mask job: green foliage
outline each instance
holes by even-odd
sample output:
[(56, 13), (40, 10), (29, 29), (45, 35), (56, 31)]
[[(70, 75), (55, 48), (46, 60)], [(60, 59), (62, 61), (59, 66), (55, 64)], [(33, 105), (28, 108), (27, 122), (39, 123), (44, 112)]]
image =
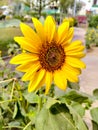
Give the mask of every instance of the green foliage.
[[(18, 47), (13, 38), (15, 37), (13, 36), (20, 36), (21, 34), (20, 30), (19, 29), (19, 28), (10, 27), (8, 28), (0, 28), (0, 50), (2, 50), (2, 56), (4, 56), (8, 54), (12, 54), (11, 53), (13, 50), (16, 54), (16, 51), (17, 51), (19, 50), (15, 50), (17, 47), (17, 49), (19, 48)], [(8, 49), (9, 47), (9, 51)]]
[(45, 129), (50, 130), (66, 130), (64, 129), (73, 130), (77, 130), (75, 126), (74, 127), (74, 122), (73, 122), (71, 114), (70, 114), (68, 109), (65, 104), (61, 104), (57, 103), (55, 104), (48, 109), (46, 107), (48, 106), (43, 107), (43, 108), (39, 114), (36, 119), (36, 123), (35, 125), (37, 130), (47, 130)]
[(98, 15), (90, 15), (88, 21), (88, 26), (90, 27), (94, 27), (95, 29), (98, 25)]
[(8, 4), (8, 0), (0, 0), (0, 6), (2, 6)]
[(78, 22), (76, 18), (74, 17), (72, 17), (74, 22), (73, 25), (73, 26), (77, 26), (78, 24)]
[[(60, 96), (56, 96), (53, 94), (54, 88), (53, 90), (54, 85), (52, 85), (52, 89), (48, 95), (43, 95), (43, 90), (35, 91), (37, 92), (28, 93), (27, 89), (28, 83), (23, 83), (25, 82), (20, 81), (21, 73), (17, 73), (17, 71), (13, 71), (13, 70), (12, 66), (7, 65), (4, 60), (3, 61), (1, 57), (0, 65), (1, 69), (0, 74), (1, 74), (0, 79), (1, 77), (0, 86), (0, 125), (1, 129), (6, 129), (13, 130), (11, 129), (23, 130), (27, 130), (25, 129), (32, 130), (55, 130), (53, 129), (60, 130), (88, 130), (88, 129), (83, 119), (86, 110), (90, 108), (95, 98), (86, 94), (80, 92), (72, 89), (72, 83), (69, 85), (71, 89), (68, 90), (64, 95)], [(92, 116), (92, 121), (96, 122), (97, 118), (96, 118)], [(92, 115), (94, 115), (96, 111), (96, 110), (94, 111)], [(17, 78), (12, 78), (15, 77)]]
[(20, 21), (25, 22), (26, 21), (24, 17), (25, 16), (20, 15), (22, 16), (18, 15), (14, 15), (14, 18), (20, 20)]
[(94, 108), (93, 107), (90, 111), (92, 117), (93, 129), (93, 130), (97, 130), (98, 128), (98, 107)]
[(93, 91), (93, 95), (97, 98), (95, 99), (98, 99), (98, 89), (96, 89)]
[(64, 13), (66, 13), (67, 12), (69, 7), (72, 6), (73, 6), (74, 2), (73, 0), (65, 0), (67, 1), (64, 0), (60, 0), (60, 6)]
[(98, 46), (98, 29), (92, 28), (88, 28), (88, 29), (85, 36), (86, 43), (86, 47), (87, 49), (91, 48), (91, 44), (92, 45)]
[[(73, 83), (68, 82), (68, 88), (66, 92), (62, 95), (57, 94), (56, 96), (54, 90), (55, 85), (53, 84), (52, 83), (51, 88), (49, 94), (47, 95), (44, 94), (44, 87), (41, 89), (37, 91), (30, 93), (28, 93), (28, 82), (26, 83), (23, 82), (19, 79), (22, 77), (22, 73), (15, 71), (13, 67), (7, 62), (9, 62), (8, 58), (6, 61), (1, 58), (3, 57), (0, 57), (0, 130), (7, 130), (5, 129), (12, 130), (16, 130), (14, 129), (21, 130), (72, 130), (89, 130), (84, 119), (85, 113), (88, 110), (90, 110), (92, 123), (93, 123), (93, 130), (97, 130), (98, 128), (98, 107), (96, 108), (92, 108), (91, 110), (91, 106), (94, 101), (98, 100), (98, 89), (94, 90), (93, 95), (93, 96), (88, 95), (79, 91), (79, 84)], [(13, 49), (18, 50), (14, 48), (18, 48), (14, 45)], [(10, 48), (12, 46), (9, 46), (9, 50)], [(60, 92), (59, 90), (58, 93)]]

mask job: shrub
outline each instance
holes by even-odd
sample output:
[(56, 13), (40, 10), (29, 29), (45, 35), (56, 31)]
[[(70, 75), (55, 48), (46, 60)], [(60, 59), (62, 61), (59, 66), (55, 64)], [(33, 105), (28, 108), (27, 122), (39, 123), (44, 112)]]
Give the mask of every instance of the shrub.
[(86, 43), (86, 47), (88, 50), (91, 46), (93, 44), (97, 46), (98, 46), (98, 29), (93, 28), (89, 28), (87, 31), (86, 35), (85, 36)]
[(96, 28), (98, 25), (98, 15), (93, 16), (95, 15), (91, 15), (88, 19), (88, 26), (91, 27), (92, 27)]
[(70, 25), (70, 27), (77, 26), (78, 23), (76, 18), (74, 17), (70, 17), (68, 18), (64, 18), (63, 21), (64, 23), (67, 19), (69, 21)]

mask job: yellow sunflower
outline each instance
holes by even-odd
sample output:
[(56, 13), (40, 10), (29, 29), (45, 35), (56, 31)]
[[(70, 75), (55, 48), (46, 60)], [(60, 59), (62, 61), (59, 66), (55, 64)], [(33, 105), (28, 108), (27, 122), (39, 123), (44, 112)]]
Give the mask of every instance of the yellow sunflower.
[(51, 86), (51, 83), (54, 82), (54, 84), (58, 87), (63, 90), (65, 90), (67, 85), (67, 80), (71, 81), (72, 82), (78, 82), (78, 76), (81, 72), (81, 68), (85, 68), (85, 64), (80, 60), (85, 55), (83, 51), (85, 47), (83, 46), (81, 41), (77, 40), (78, 41), (72, 41), (74, 29), (73, 28), (69, 28), (69, 22), (63, 22), (57, 29), (55, 21), (52, 16), (47, 16), (46, 20), (45, 21), (43, 26), (40, 21), (35, 18), (32, 19), (35, 28), (35, 32), (31, 27), (23, 23), (20, 24), (20, 27), (24, 36), (20, 37), (15, 37), (15, 41), (18, 42), (21, 47), (21, 48), (25, 50), (26, 51), (18, 55), (11, 59), (10, 63), (14, 64), (18, 64), (20, 65), (16, 68), (18, 71), (25, 72), (24, 76), (22, 78), (23, 81), (30, 81), (28, 88), (29, 93), (30, 92), (40, 88), (44, 85), (46, 86), (45, 93), (47, 94)]

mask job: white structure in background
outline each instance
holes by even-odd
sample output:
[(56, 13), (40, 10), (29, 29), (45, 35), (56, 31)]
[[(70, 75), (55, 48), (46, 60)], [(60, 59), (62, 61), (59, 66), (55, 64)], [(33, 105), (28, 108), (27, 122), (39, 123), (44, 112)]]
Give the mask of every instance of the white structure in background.
[(95, 3), (94, 0), (77, 0), (78, 1), (84, 2), (82, 9), (79, 11), (79, 15), (86, 15), (86, 11), (92, 11), (94, 15), (95, 14), (98, 14), (98, 0), (95, 0), (96, 2), (96, 4), (93, 3)]
[(95, 4), (94, 2), (92, 7), (91, 8), (91, 12), (92, 10), (93, 14), (97, 14), (98, 16), (98, 0), (95, 0)]

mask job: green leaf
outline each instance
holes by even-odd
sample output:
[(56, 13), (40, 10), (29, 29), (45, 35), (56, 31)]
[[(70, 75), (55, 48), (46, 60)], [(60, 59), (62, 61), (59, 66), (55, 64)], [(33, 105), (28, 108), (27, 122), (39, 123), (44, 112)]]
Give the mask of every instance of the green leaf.
[(35, 119), (37, 114), (37, 111), (32, 110), (34, 111), (27, 113), (27, 117), (33, 122), (31, 123), (35, 123)]
[(75, 108), (74, 110), (74, 106), (73, 108), (70, 104), (69, 106), (66, 102), (66, 104), (69, 109), (71, 114), (72, 114), (74, 122), (75, 122), (75, 126), (79, 129), (77, 130), (88, 130), (83, 120), (79, 114), (77, 112)]
[(60, 98), (62, 101), (62, 99), (66, 99), (70, 101), (74, 101), (80, 103), (81, 104), (82, 103), (86, 103), (87, 102), (91, 104), (92, 102), (91, 98), (86, 94), (82, 93), (79, 92), (74, 90), (69, 90), (71, 91), (68, 91), (65, 95)]
[(92, 124), (93, 130), (98, 130), (98, 124), (93, 121), (92, 120)]
[(47, 110), (48, 109), (53, 105), (60, 102), (59, 101), (59, 100), (54, 99), (50, 97), (49, 97), (47, 102), (46, 105)]
[(77, 130), (77, 128), (76, 128), (72, 119), (72, 117), (67, 108), (65, 104), (61, 104), (57, 103), (53, 105), (52, 106), (50, 109), (45, 108), (47, 107), (45, 106), (44, 106), (38, 115), (36, 119), (36, 123), (35, 124), (36, 130)]
[(16, 102), (14, 106), (13, 118), (13, 120), (16, 116), (18, 111), (18, 107)]
[(25, 106), (22, 106), (22, 103), (18, 101), (19, 110), (21, 114), (21, 115), (25, 117), (26, 115)]
[(35, 93), (31, 92), (33, 93), (28, 93), (26, 90), (23, 94), (24, 98), (30, 103), (38, 103), (39, 101), (39, 96)]
[(0, 83), (2, 86), (3, 87), (4, 87), (9, 84), (9, 83), (13, 81), (13, 79), (9, 79), (9, 80), (0, 81)]
[(90, 111), (91, 117), (92, 115), (92, 120), (96, 123), (97, 123), (98, 126), (98, 107), (95, 108), (92, 108)]
[(12, 127), (19, 126), (20, 126), (20, 122), (16, 121), (13, 121), (7, 124)]
[(72, 89), (79, 90), (80, 88), (79, 83), (75, 83), (68, 81), (68, 87)]
[(98, 99), (98, 89), (96, 89), (93, 91), (93, 95)]
[(82, 118), (83, 117), (85, 113), (85, 108), (84, 110), (83, 106), (76, 102), (72, 102), (71, 105), (71, 106), (81, 117)]

